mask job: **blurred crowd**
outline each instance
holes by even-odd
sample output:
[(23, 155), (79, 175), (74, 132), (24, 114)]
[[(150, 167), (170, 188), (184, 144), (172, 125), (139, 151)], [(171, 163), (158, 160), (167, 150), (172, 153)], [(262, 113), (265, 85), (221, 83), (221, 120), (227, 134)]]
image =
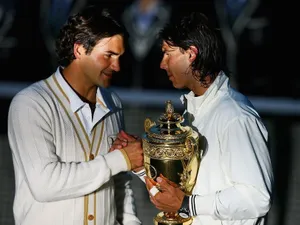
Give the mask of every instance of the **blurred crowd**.
[[(2, 75), (1, 80), (32, 82), (48, 76), (57, 67), (54, 49), (54, 42), (58, 29), (65, 21), (68, 15), (78, 11), (88, 4), (102, 4), (115, 11), (123, 22), (130, 36), (126, 52), (122, 60), (122, 69), (119, 75), (114, 77), (114, 86), (139, 89), (173, 89), (165, 73), (159, 67), (161, 56), (160, 43), (156, 35), (160, 28), (169, 22), (181, 12), (198, 9), (209, 17), (216, 25), (216, 29), (220, 29), (227, 47), (227, 58), (234, 86), (249, 95), (280, 96), (290, 96), (297, 97), (297, 91), (290, 87), (283, 91), (273, 88), (279, 85), (281, 81), (273, 79), (273, 73), (271, 65), (272, 60), (268, 60), (271, 56), (272, 39), (271, 35), (273, 28), (271, 13), (270, 1), (262, 0), (258, 1), (248, 0), (203, 0), (199, 1), (193, 0), (182, 1), (178, 0), (58, 0), (32, 0), (29, 6), (27, 1), (15, 0), (10, 1), (0, 0), (0, 49), (1, 65), (3, 69), (9, 70), (9, 74)], [(298, 83), (296, 76), (291, 82)], [(38, 67), (40, 70), (32, 70), (31, 67)], [(25, 70), (33, 72), (23, 74)]]

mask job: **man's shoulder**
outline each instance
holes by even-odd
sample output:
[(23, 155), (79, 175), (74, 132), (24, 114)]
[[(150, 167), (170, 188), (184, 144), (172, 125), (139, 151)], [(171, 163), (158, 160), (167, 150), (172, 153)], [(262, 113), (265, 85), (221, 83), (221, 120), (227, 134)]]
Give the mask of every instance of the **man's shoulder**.
[(45, 99), (45, 97), (47, 94), (47, 85), (45, 81), (47, 78), (42, 80), (36, 81), (30, 84), (17, 92), (13, 97), (11, 103), (18, 104), (26, 104), (26, 102), (31, 101), (38, 102), (42, 99)]
[(45, 89), (45, 80), (41, 80), (30, 84), (22, 89), (18, 92), (16, 94), (14, 97), (23, 96), (30, 96), (35, 97), (37, 93), (41, 93), (42, 90)]
[(254, 117), (259, 118), (259, 114), (258, 113), (252, 104), (249, 100), (247, 96), (237, 91), (232, 90), (234, 91), (230, 91), (222, 96), (218, 102), (217, 106), (218, 108), (219, 115), (221, 116), (223, 120), (229, 121), (232, 119), (240, 118), (241, 119), (244, 117)]

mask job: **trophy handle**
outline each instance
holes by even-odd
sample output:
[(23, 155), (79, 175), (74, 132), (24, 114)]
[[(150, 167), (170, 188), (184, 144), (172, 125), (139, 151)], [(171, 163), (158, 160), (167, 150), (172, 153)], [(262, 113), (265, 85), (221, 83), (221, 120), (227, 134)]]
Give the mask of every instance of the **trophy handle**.
[(181, 176), (181, 180), (184, 190), (183, 190), (187, 195), (191, 195), (192, 193), (193, 188), (196, 182), (198, 172), (200, 165), (201, 159), (201, 155), (199, 149), (199, 145), (197, 142), (198, 139), (193, 138), (195, 137), (189, 136), (186, 140), (186, 145), (187, 153), (191, 154), (190, 160), (187, 163)]
[(144, 122), (144, 129), (146, 133), (148, 133), (150, 128), (151, 128), (151, 127), (156, 125), (156, 123), (151, 121), (149, 118), (146, 118)]

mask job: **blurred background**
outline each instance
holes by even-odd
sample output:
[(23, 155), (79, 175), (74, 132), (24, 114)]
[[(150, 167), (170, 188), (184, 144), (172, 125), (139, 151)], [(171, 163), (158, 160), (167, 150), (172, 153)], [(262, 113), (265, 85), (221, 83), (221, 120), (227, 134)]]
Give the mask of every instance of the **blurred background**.
[[(1, 70), (0, 83), (0, 99), (1, 103), (0, 124), (0, 225), (14, 225), (12, 210), (14, 191), (14, 175), (11, 156), (7, 138), (7, 115), (9, 104), (13, 96), (21, 89), (34, 82), (47, 77), (53, 73), (57, 66), (54, 53), (54, 40), (59, 28), (65, 21), (68, 15), (76, 12), (88, 4), (101, 4), (115, 10), (124, 24), (130, 35), (126, 52), (122, 59), (122, 70), (113, 80), (113, 87), (122, 98), (125, 108), (126, 123), (127, 131), (140, 135), (144, 132), (143, 125), (145, 118), (157, 119), (164, 110), (164, 102), (171, 99), (177, 112), (184, 111), (178, 97), (187, 91), (174, 89), (163, 71), (159, 67), (161, 56), (160, 43), (156, 38), (157, 31), (174, 16), (181, 11), (189, 11), (196, 10), (205, 13), (221, 31), (222, 36), (227, 48), (227, 60), (228, 66), (232, 73), (231, 78), (232, 85), (250, 98), (264, 120), (270, 135), (270, 149), (275, 175), (274, 200), (273, 206), (268, 216), (267, 225), (291, 225), (299, 224), (300, 218), (300, 195), (298, 191), (300, 187), (300, 150), (300, 140), (299, 136), (300, 128), (300, 78), (290, 74), (275, 76), (279, 66), (273, 59), (273, 34), (275, 26), (273, 18), (271, 0), (167, 0), (93, 0), (0, 0), (0, 66)], [(158, 211), (150, 204), (144, 184), (140, 180), (133, 176), (133, 187), (136, 199), (138, 214), (144, 225), (153, 225), (152, 219)]]

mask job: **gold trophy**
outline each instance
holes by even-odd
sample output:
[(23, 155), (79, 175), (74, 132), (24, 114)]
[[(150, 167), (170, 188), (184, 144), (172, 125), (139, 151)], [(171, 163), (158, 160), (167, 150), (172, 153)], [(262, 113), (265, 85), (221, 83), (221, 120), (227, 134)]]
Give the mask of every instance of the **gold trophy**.
[[(202, 154), (199, 149), (199, 134), (190, 127), (182, 125), (183, 117), (179, 114), (174, 112), (174, 108), (171, 101), (166, 101), (165, 112), (158, 118), (157, 123), (153, 122), (148, 118), (145, 119), (144, 126), (145, 132), (142, 137), (144, 154), (144, 164), (147, 177), (154, 179), (161, 174), (180, 187), (181, 190), (187, 195), (191, 195), (195, 184)], [(159, 212), (154, 219), (154, 225), (188, 225), (192, 223), (192, 217), (185, 218), (181, 217), (177, 213)]]

